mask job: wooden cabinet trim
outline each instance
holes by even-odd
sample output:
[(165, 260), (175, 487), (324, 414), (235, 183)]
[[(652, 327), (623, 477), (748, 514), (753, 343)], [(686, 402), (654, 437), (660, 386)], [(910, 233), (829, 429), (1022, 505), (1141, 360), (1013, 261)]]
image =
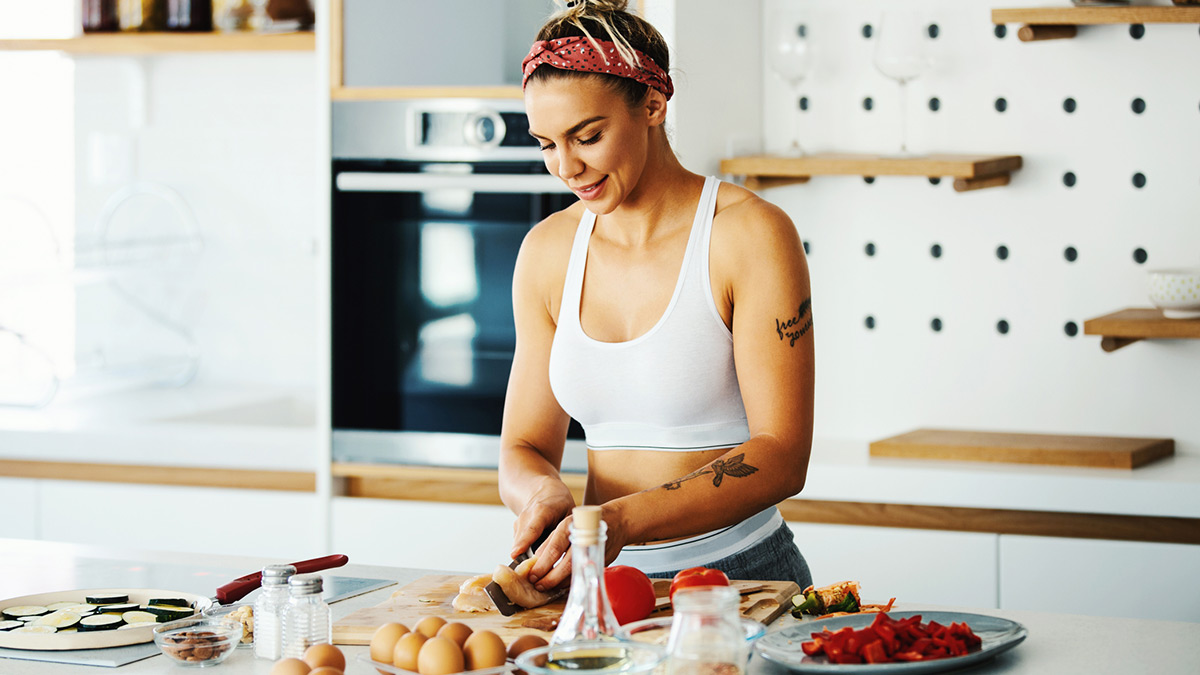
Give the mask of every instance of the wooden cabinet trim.
[(0, 460), (0, 477), (97, 482), (145, 484), (306, 492), (316, 492), (316, 475), (312, 472), (232, 469), (197, 467), (163, 466), (14, 460)]

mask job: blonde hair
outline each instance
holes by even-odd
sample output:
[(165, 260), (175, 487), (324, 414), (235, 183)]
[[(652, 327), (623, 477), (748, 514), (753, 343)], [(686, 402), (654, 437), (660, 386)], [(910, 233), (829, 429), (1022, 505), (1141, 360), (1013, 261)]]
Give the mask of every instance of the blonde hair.
[[(604, 52), (596, 42), (601, 39), (613, 42), (619, 57), (628, 65), (635, 68), (643, 68), (638, 52), (653, 60), (665, 72), (669, 72), (669, 49), (664, 38), (653, 25), (628, 10), (628, 0), (579, 0), (573, 4), (558, 0), (564, 7), (551, 16), (538, 32), (537, 40), (544, 41), (567, 37), (578, 36), (587, 38), (603, 57)], [(530, 81), (561, 77), (604, 77), (632, 106), (643, 100), (649, 88), (645, 85), (631, 79), (595, 73), (584, 73), (547, 67), (538, 67), (530, 77)]]

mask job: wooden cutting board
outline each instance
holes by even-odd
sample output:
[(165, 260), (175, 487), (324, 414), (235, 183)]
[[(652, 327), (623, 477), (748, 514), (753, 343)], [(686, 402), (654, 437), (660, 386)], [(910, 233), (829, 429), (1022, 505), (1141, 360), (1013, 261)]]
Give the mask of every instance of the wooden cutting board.
[[(561, 616), (565, 603), (564, 599), (542, 607), (520, 611), (507, 618), (495, 610), (485, 613), (456, 612), (451, 605), (461, 583), (470, 577), (463, 575), (430, 575), (421, 578), (395, 591), (390, 599), (376, 606), (360, 609), (335, 622), (333, 626), (333, 640), (334, 644), (367, 645), (378, 627), (389, 622), (401, 623), (411, 628), (426, 616), (439, 616), (450, 622), (460, 621), (475, 630), (489, 630), (500, 636), (507, 644), (520, 635), (535, 634), (548, 639), (552, 632), (548, 622)], [(742, 594), (740, 608), (742, 615), (766, 624), (782, 614), (790, 605), (791, 598), (801, 590), (794, 582), (760, 581), (732, 581), (733, 586), (750, 591)], [(670, 580), (654, 580), (657, 598), (667, 598), (669, 591)], [(670, 605), (655, 611), (651, 617), (670, 616)], [(543, 631), (538, 625), (549, 629)]]
[(1174, 440), (1169, 439), (1011, 433), (933, 429), (919, 429), (915, 431), (870, 443), (870, 456), (946, 460), (955, 460), (1132, 469), (1174, 454)]

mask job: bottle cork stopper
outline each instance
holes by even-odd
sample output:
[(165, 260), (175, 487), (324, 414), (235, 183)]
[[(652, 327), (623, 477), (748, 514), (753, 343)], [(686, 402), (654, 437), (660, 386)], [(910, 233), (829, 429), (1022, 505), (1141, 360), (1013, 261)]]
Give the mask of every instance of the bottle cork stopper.
[(573, 517), (572, 521), (576, 531), (584, 531), (595, 532), (599, 530), (601, 518), (601, 506), (591, 505), (593, 506), (578, 506), (573, 509), (572, 513)]

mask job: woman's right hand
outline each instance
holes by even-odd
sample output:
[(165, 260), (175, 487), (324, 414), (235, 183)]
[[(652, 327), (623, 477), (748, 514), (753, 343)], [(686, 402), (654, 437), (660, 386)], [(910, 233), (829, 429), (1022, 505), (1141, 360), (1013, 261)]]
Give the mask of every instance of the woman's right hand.
[(551, 531), (570, 514), (575, 505), (574, 499), (566, 485), (559, 478), (546, 476), (532, 496), (526, 503), (514, 524), (513, 547), (509, 558), (514, 558), (532, 547), (544, 531)]

